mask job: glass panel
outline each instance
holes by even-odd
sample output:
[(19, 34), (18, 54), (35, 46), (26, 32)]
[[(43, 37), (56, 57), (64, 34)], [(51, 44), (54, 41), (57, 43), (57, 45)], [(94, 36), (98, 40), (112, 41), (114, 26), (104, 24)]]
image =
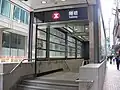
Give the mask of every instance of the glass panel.
[(2, 45), (4, 52), (3, 50), (2, 55), (6, 55), (4, 56), (8, 55), (11, 56), (9, 55), (14, 56), (20, 56), (20, 55), (24, 56), (25, 52), (25, 43), (26, 39), (25, 36), (20, 35), (7, 32), (4, 31), (3, 34)]
[(81, 54), (77, 54), (77, 58), (81, 58)]
[(60, 44), (66, 45), (65, 44), (65, 40), (64, 40), (52, 35), (50, 35), (50, 41), (53, 42)]
[(65, 34), (62, 32), (56, 29), (52, 28), (50, 29), (50, 33), (56, 35), (57, 36), (65, 39)]
[(21, 9), (20, 21), (24, 23), (25, 21), (25, 11)]
[(75, 43), (68, 42), (68, 46), (75, 47)]
[(42, 49), (46, 49), (46, 42), (42, 40), (38, 40), (37, 43), (37, 48)]
[(17, 51), (18, 49), (11, 48), (11, 56), (17, 56)]
[(9, 1), (7, 0), (3, 0), (2, 3), (1, 11), (2, 15), (4, 15), (8, 17), (10, 16), (10, 6), (11, 6)]
[(10, 48), (8, 48), (2, 47), (2, 56), (10, 56)]
[(18, 42), (17, 41), (18, 37), (17, 39), (17, 34), (11, 34), (11, 48), (17, 48), (17, 44)]
[(26, 18), (25, 19), (25, 23), (28, 24), (29, 17), (29, 13), (27, 12), (25, 12)]
[(71, 58), (75, 58), (75, 53), (74, 52), (70, 52), (69, 54), (68, 52), (68, 57)]
[(50, 58), (53, 57), (55, 57), (56, 56), (55, 51), (50, 51)]
[(77, 53), (81, 53), (81, 49), (77, 49)]
[(50, 49), (53, 50), (65, 51), (65, 46), (60, 45), (56, 44), (50, 43)]
[(100, 33), (100, 39), (99, 37), (100, 41), (99, 43), (101, 44), (99, 44), (100, 50), (100, 57), (101, 55), (100, 59), (103, 60), (107, 59), (106, 58), (106, 51), (107, 53), (106, 48), (106, 39), (105, 35), (106, 37), (105, 33), (106, 35), (105, 30), (103, 26), (102, 17), (100, 15), (99, 19), (100, 17), (100, 24), (99, 22), (100, 26), (99, 24), (100, 31), (99, 35)]
[(17, 35), (18, 39), (18, 48), (21, 49), (25, 49), (25, 36)]
[(77, 41), (77, 57), (79, 57), (80, 59), (81, 55), (81, 49), (82, 43), (79, 41)]
[(68, 48), (68, 52), (75, 52), (75, 48), (69, 47)]
[(9, 32), (5, 32), (4, 30), (2, 37), (2, 47), (6, 47), (9, 48), (10, 46), (10, 40), (11, 36), (10, 38), (11, 34)]
[(1, 12), (1, 5), (2, 7), (1, 3), (2, 5), (2, 0), (0, 0), (0, 14)]
[(46, 40), (46, 33), (42, 31), (38, 30), (38, 34), (37, 38), (39, 38), (45, 40)]
[(73, 42), (75, 43), (75, 39), (69, 36), (68, 37), (68, 41)]
[(60, 52), (50, 51), (50, 58), (64, 58), (65, 57), (65, 53), (64, 52)]
[(15, 6), (14, 5), (13, 17), (14, 20), (20, 20), (20, 8)]
[(42, 58), (46, 57), (46, 51), (44, 50), (37, 50), (37, 58)]
[(25, 54), (25, 50), (23, 49), (18, 49), (18, 56), (24, 56)]

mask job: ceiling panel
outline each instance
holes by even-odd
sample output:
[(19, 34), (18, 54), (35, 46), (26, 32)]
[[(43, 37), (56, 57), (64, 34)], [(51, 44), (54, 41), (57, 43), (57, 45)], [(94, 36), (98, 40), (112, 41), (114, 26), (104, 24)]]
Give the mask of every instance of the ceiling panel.
[[(97, 0), (68, 0), (64, 1), (58, 0), (29, 0), (27, 1), (21, 1), (24, 3), (28, 5), (34, 9), (46, 8), (51, 7), (61, 6), (68, 5), (73, 5), (78, 4), (79, 5), (85, 3), (89, 2), (87, 3), (91, 4), (95, 4), (96, 2), (95, 1)], [(43, 4), (40, 2), (45, 1), (48, 3)]]

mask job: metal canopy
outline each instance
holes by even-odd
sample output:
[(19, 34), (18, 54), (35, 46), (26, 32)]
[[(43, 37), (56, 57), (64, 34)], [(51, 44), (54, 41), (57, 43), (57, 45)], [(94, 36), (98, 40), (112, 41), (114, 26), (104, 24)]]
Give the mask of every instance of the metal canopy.
[[(21, 1), (29, 6), (35, 10), (33, 11), (39, 10), (51, 8), (54, 8), (55, 10), (55, 7), (59, 7), (64, 8), (66, 6), (79, 5), (83, 4), (87, 4), (91, 5), (96, 4), (96, 0), (63, 0), (65, 1), (61, 0), (30, 0), (26, 1), (22, 0), (18, 0)], [(44, 3), (41, 2), (45, 1), (44, 2)]]

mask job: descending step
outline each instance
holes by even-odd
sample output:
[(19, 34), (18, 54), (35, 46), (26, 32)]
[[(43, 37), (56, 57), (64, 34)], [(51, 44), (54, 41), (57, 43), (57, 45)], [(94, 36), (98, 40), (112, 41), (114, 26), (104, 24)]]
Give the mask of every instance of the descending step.
[(48, 77), (50, 78), (38, 78), (26, 80), (24, 80), (19, 84), (18, 85), (18, 89), (16, 90), (78, 90), (78, 83), (75, 82), (75, 80), (69, 80), (63, 79), (65, 80), (61, 79), (62, 80), (55, 78), (57, 79), (53, 78), (55, 79)]

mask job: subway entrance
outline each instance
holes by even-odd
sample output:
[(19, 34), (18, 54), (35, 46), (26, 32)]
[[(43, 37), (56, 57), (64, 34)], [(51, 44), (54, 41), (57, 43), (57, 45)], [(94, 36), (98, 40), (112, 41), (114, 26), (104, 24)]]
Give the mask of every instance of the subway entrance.
[(74, 8), (58, 10), (48, 11), (40, 12), (36, 12), (34, 13), (35, 19), (35, 24), (36, 24), (35, 28), (36, 32), (35, 36), (35, 74), (41, 72), (36, 69), (39, 67), (38, 63), (42, 61), (44, 62), (59, 61), (66, 63), (67, 67), (69, 68), (66, 62), (66, 60), (79, 60), (77, 59), (84, 61), (84, 62), (86, 65), (89, 61), (89, 27), (88, 14), (87, 7), (80, 7), (78, 8)]

